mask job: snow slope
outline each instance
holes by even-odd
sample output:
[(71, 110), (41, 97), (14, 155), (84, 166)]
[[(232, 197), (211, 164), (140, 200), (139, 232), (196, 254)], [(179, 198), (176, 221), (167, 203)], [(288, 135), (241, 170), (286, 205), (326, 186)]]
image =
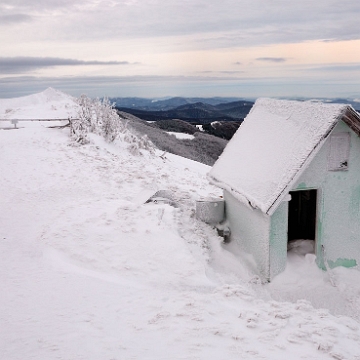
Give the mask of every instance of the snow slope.
[[(250, 273), (242, 263), (242, 255), (237, 253), (235, 244), (223, 245), (213, 228), (194, 219), (194, 201), (200, 197), (219, 196), (219, 191), (206, 181), (207, 166), (173, 155), (151, 154), (131, 155), (125, 143), (108, 144), (95, 135), (91, 137), (93, 143), (83, 146), (73, 146), (68, 136), (68, 129), (51, 129), (38, 127), (0, 132), (0, 247), (0, 280), (1, 284), (0, 311), (0, 359), (20, 360), (83, 359), (307, 359), (360, 359), (360, 336), (358, 319), (360, 286), (359, 271), (346, 269), (331, 274), (336, 286), (332, 286), (328, 275), (316, 268), (310, 255), (294, 255), (285, 273), (271, 284), (265, 286), (258, 283), (256, 275)], [(176, 207), (157, 203), (143, 203), (159, 188), (172, 192)], [(315, 287), (320, 294), (313, 295)]]
[(77, 117), (78, 107), (73, 97), (58, 90), (52, 88), (48, 88), (43, 92), (22, 97), (10, 99), (0, 99), (0, 119), (67, 119), (70, 117), (74, 118)]

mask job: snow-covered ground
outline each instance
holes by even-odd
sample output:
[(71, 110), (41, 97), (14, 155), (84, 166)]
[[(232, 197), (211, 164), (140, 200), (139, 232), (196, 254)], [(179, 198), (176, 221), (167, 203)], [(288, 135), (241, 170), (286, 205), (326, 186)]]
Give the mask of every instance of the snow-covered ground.
[(52, 88), (48, 88), (43, 92), (22, 97), (10, 99), (0, 99), (0, 119), (67, 119), (70, 117), (77, 117), (78, 107), (75, 101), (75, 98), (62, 92)]
[(167, 132), (168, 134), (173, 135), (177, 138), (180, 139), (190, 139), (190, 140), (194, 139), (194, 135), (189, 134), (185, 133), (173, 132)]
[[(0, 279), (1, 285), (0, 308), (0, 360), (32, 360), (165, 359), (360, 359), (359, 301), (360, 297), (360, 271), (339, 268), (328, 274), (316, 268), (313, 255), (294, 250), (289, 256), (288, 268), (270, 284), (262, 286), (247, 268), (234, 243), (223, 245), (215, 230), (194, 218), (195, 199), (222, 194), (206, 180), (207, 166), (174, 155), (157, 152), (152, 155), (143, 150), (142, 155), (130, 155), (126, 143), (116, 142), (110, 145), (98, 136), (91, 136), (91, 144), (74, 147), (69, 137), (69, 129), (50, 129), (37, 122), (38, 126), (0, 132), (0, 247)], [(169, 190), (176, 206), (145, 201), (158, 190)]]

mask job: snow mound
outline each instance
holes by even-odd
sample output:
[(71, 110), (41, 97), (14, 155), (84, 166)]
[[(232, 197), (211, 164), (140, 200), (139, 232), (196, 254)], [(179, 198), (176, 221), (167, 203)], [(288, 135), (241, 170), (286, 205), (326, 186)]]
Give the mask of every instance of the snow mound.
[[(301, 269), (294, 285), (290, 266), (285, 274), (288, 287), (284, 287), (284, 281), (264, 287), (243, 265), (241, 255), (233, 251), (235, 244), (224, 245), (212, 227), (196, 220), (194, 212), (195, 199), (219, 196), (220, 192), (206, 181), (208, 166), (170, 154), (133, 155), (118, 143), (108, 143), (102, 138), (92, 133), (90, 144), (72, 147), (67, 130), (40, 128), (0, 131), (0, 197), (3, 210), (0, 217), (0, 281), (2, 288), (0, 299), (1, 359), (71, 359), (75, 360), (124, 359), (334, 359), (357, 360), (360, 346), (359, 323), (345, 316), (336, 317), (319, 307), (326, 307), (330, 295), (342, 307), (341, 294), (349, 296), (350, 310), (359, 309), (360, 284), (358, 271), (334, 274), (341, 285), (344, 278), (349, 277), (353, 287), (328, 289), (319, 269), (308, 266), (308, 273)], [(322, 302), (317, 310), (303, 295), (313, 281)], [(149, 193), (160, 195), (170, 194), (177, 207), (164, 203), (146, 203)], [(307, 256), (294, 254), (304, 264), (311, 261)], [(286, 301), (273, 301), (272, 292)], [(314, 271), (320, 275), (314, 280)]]
[(58, 90), (52, 88), (48, 88), (43, 92), (22, 97), (9, 99), (0, 99), (0, 119), (18, 119), (22, 120), (31, 119), (66, 119), (70, 117), (74, 118), (77, 117), (78, 107), (75, 98)]

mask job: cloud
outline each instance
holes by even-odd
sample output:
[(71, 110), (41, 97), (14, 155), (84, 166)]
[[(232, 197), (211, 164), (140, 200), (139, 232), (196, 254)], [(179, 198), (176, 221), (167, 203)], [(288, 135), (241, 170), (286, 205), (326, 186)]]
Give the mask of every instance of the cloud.
[(59, 66), (79, 66), (102, 65), (133, 65), (139, 63), (130, 63), (127, 61), (87, 61), (75, 59), (71, 59), (50, 57), (0, 57), (0, 74), (17, 74), (39, 69), (52, 67)]
[(351, 63), (347, 63), (343, 64), (339, 64), (333, 65), (321, 66), (303, 69), (306, 71), (308, 70), (313, 71), (332, 72), (356, 72), (360, 71), (360, 63), (355, 63), (357, 64)]
[(214, 71), (207, 70), (205, 71), (199, 71), (196, 73), (209, 74), (229, 74), (227, 75), (241, 74), (245, 72), (243, 71), (233, 70), (235, 71), (230, 70)]
[(188, 82), (199, 81), (203, 82), (217, 80), (231, 80), (232, 78), (225, 77), (221, 78), (214, 76), (172, 76), (150, 75), (135, 75), (131, 76), (82, 76), (52, 77), (22, 76), (13, 76), (5, 77), (0, 79), (0, 88), (5, 87), (10, 84), (14, 85), (29, 84), (37, 85), (56, 88), (58, 85), (65, 86), (70, 86), (74, 89), (85, 87), (90, 85), (95, 87), (98, 85), (108, 84), (139, 83), (146, 83), (153, 84), (171, 82)]
[(165, 89), (172, 85), (188, 87), (189, 85), (217, 83), (223, 81), (231, 82), (242, 80), (240, 77), (214, 76), (174, 76), (138, 75), (136, 76), (83, 76), (53, 77), (19, 76), (11, 76), (0, 79), (0, 97), (12, 97), (26, 95), (37, 92), (42, 91), (48, 87), (56, 88), (74, 95), (78, 95), (85, 93), (96, 96), (108, 95), (110, 90), (111, 95), (116, 95), (121, 90), (126, 94), (130, 94), (132, 88), (145, 89), (151, 93), (152, 89)]
[(95, 1), (87, 0), (39, 0), (35, 1), (21, 0), (2, 0), (0, 5), (0, 9), (4, 11), (16, 11), (20, 9), (30, 12), (44, 13), (50, 9), (66, 8), (72, 5), (74, 6), (78, 6), (85, 2), (91, 3)]
[(323, 97), (350, 97), (359, 98), (359, 81), (355, 78), (353, 83), (347, 83), (329, 80), (308, 79), (303, 76), (298, 79), (283, 79), (275, 78), (267, 79), (263, 78), (253, 79), (237, 77), (195, 76), (120, 76), (66, 77), (54, 77), (14, 76), (0, 79), (0, 98), (23, 96), (43, 91), (48, 87), (52, 87), (78, 97), (82, 92), (93, 97), (105, 96), (112, 97), (126, 97), (133, 96), (155, 98), (153, 97), (174, 96), (232, 96), (248, 98), (255, 98), (260, 96), (285, 97), (319, 97), (319, 93)]
[(278, 57), (259, 57), (261, 58), (256, 58), (257, 61), (269, 62), (276, 63), (281, 63), (287, 61), (287, 59), (286, 58)]
[[(0, 79), (0, 98), (7, 98), (23, 96), (40, 92), (49, 87), (54, 88), (74, 96), (80, 96), (82, 93), (92, 97), (131, 97), (131, 96), (152, 98), (156, 97), (173, 96), (199, 96), (203, 97), (220, 96), (243, 96), (247, 98), (252, 97), (251, 93), (247, 93), (246, 79), (240, 77), (202, 76), (97, 76), (55, 77), (15, 76), (11, 76)], [(259, 87), (263, 88), (262, 83)]]
[(32, 17), (28, 15), (24, 14), (13, 14), (9, 15), (0, 15), (0, 25), (6, 25), (22, 23), (31, 21), (32, 19)]
[(169, 0), (165, 1), (155, 0), (129, 1), (119, 0), (41, 0), (36, 1), (22, 0), (1, 0), (0, 13), (11, 15), (18, 13), (25, 13), (36, 18), (36, 29), (29, 35), (38, 39), (70, 41), (96, 41), (142, 38), (146, 39), (155, 37), (168, 38), (172, 36), (186, 36), (180, 43), (184, 46), (193, 46), (199, 42), (202, 48), (252, 45), (296, 42), (323, 39), (359, 39), (358, 22), (360, 11), (360, 2), (352, 0), (319, 0), (315, 2), (290, 2), (283, 0), (262, 1), (258, 0), (224, 0), (220, 2), (212, 0), (197, 0), (187, 1)]

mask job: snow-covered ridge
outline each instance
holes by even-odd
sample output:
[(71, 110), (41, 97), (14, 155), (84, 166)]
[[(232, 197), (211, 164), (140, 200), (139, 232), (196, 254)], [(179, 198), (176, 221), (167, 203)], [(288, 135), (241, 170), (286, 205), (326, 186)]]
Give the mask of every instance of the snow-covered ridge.
[(58, 90), (51, 88), (45, 89), (45, 91), (27, 96), (9, 99), (0, 99), (0, 119), (18, 119), (22, 120), (31, 119), (66, 119), (70, 117), (75, 118), (78, 112), (78, 106), (76, 103), (75, 98)]

